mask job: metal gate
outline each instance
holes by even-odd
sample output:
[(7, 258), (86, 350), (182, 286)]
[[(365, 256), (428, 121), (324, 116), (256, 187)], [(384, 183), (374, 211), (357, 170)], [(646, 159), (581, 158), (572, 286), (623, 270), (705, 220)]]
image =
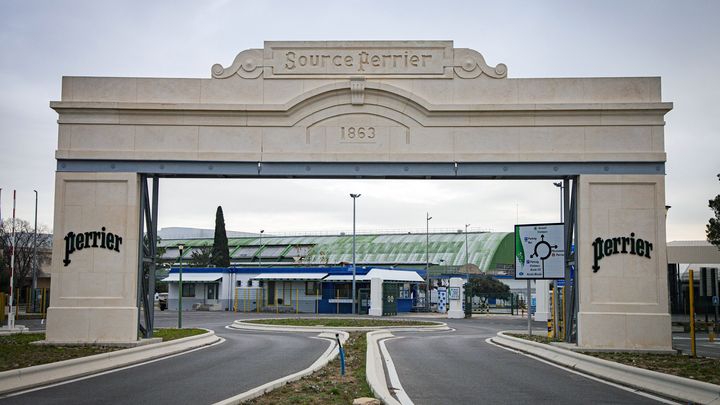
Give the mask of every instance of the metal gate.
[(399, 284), (392, 283), (383, 283), (383, 306), (382, 315), (384, 316), (397, 315), (397, 301), (399, 294)]
[(518, 303), (518, 298), (515, 294), (509, 293), (480, 293), (474, 292), (466, 283), (464, 310), (466, 317), (470, 317), (472, 313), (479, 314), (513, 314), (517, 313)]
[(366, 288), (361, 288), (358, 290), (359, 304), (359, 314), (363, 315), (367, 315), (369, 313), (370, 301), (370, 289)]

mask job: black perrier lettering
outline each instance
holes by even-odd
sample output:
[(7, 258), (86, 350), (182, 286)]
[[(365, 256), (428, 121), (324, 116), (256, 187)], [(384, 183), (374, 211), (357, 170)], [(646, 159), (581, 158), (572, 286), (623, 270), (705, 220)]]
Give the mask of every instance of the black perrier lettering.
[(65, 257), (63, 261), (65, 267), (71, 263), (69, 256), (77, 250), (78, 251), (88, 248), (102, 248), (119, 252), (120, 245), (122, 244), (122, 237), (112, 233), (106, 232), (106, 228), (102, 226), (101, 231), (94, 231), (78, 233), (70, 232), (64, 237), (65, 243)]
[(594, 273), (600, 269), (599, 262), (603, 257), (620, 253), (623, 254), (629, 254), (651, 258), (650, 253), (654, 247), (651, 243), (639, 238), (635, 239), (635, 233), (631, 233), (629, 237), (616, 237), (605, 239), (599, 237), (592, 243), (594, 256), (594, 262), (592, 268)]

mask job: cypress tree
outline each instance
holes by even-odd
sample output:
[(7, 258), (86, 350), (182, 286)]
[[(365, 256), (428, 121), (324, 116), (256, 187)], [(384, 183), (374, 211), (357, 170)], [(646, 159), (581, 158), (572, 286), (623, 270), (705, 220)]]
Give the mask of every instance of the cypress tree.
[(216, 218), (214, 239), (211, 257), (211, 264), (217, 267), (230, 267), (230, 262), (228, 242), (226, 231), (223, 212), (221, 206), (218, 206), (216, 213)]

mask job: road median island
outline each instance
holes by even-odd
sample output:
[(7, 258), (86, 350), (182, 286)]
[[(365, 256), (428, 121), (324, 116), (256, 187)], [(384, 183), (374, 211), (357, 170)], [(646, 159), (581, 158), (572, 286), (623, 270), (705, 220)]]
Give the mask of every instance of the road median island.
[[(352, 403), (355, 398), (376, 396), (386, 404), (400, 404), (391, 394), (386, 382), (382, 356), (378, 347), (379, 338), (393, 337), (391, 331), (442, 331), (451, 329), (443, 322), (425, 321), (410, 321), (356, 318), (272, 318), (240, 321), (236, 321), (228, 328), (233, 329), (297, 332), (319, 332), (318, 337), (331, 340), (330, 347), (311, 367), (217, 403), (224, 405), (243, 403), (260, 404), (305, 404), (320, 405), (342, 403)], [(346, 355), (346, 376), (341, 376), (337, 344), (334, 339), (335, 333), (339, 333)]]
[[(662, 372), (639, 367), (652, 365), (647, 356), (673, 356), (677, 361), (676, 363), (684, 362), (684, 356), (668, 354), (629, 353), (624, 351), (621, 355), (610, 352), (592, 352), (582, 353), (550, 343), (546, 338), (534, 336), (529, 341), (523, 332), (513, 332), (505, 331), (490, 339), (493, 343), (529, 354), (562, 366), (605, 380), (642, 391), (677, 400), (703, 404), (720, 403), (720, 385), (666, 373), (678, 368), (669, 367), (667, 360)], [(701, 375), (709, 374), (714, 379), (720, 369), (720, 361), (711, 358), (710, 361), (700, 360), (709, 371)], [(620, 360), (631, 365), (610, 360)], [(686, 371), (686, 367), (678, 367)]]
[[(221, 340), (212, 330), (200, 329), (201, 333), (183, 337), (182, 336), (196, 332), (187, 331), (177, 332), (158, 330), (159, 337), (164, 337), (165, 341), (128, 348), (114, 346), (90, 345), (41, 345), (31, 344), (44, 338), (44, 334), (28, 334), (5, 336), (0, 341), (0, 363), (4, 365), (5, 371), (0, 372), (0, 395), (25, 389), (46, 385), (131, 365), (176, 354), (216, 343)], [(23, 361), (13, 361), (17, 358)]]

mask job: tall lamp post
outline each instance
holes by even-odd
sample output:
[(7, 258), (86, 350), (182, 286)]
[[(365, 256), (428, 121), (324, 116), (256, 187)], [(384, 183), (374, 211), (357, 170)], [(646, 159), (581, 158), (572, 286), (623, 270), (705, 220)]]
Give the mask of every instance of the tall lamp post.
[(429, 283), (430, 285), (429, 262), (429, 222), (432, 218), (426, 211), (426, 279), (427, 277), (426, 284), (426, 308), (429, 313), (430, 307), (430, 290)]
[(352, 314), (356, 314), (356, 307), (355, 303), (356, 297), (356, 199), (362, 195), (360, 194), (352, 194), (351, 192), (350, 196), (353, 200), (353, 227), (352, 250)]
[(262, 265), (262, 252), (263, 242), (262, 244), (263, 239), (264, 229), (261, 229), (260, 232), (260, 245), (259, 250), (260, 250), (258, 254), (259, 263), (258, 267), (260, 268)]
[(178, 295), (179, 293), (178, 317), (178, 328), (182, 330), (182, 298), (183, 292), (182, 269), (182, 259), (184, 247), (183, 243), (178, 245), (179, 255), (179, 290)]

